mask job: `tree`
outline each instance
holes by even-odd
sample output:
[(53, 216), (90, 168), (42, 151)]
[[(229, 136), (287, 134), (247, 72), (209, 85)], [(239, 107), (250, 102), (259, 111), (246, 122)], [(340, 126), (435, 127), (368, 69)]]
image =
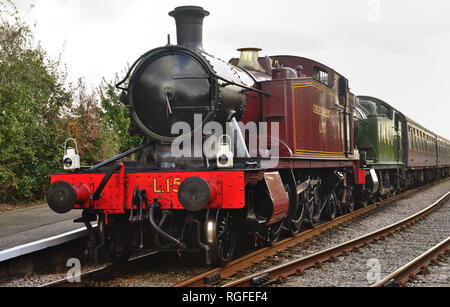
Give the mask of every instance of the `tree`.
[(102, 121), (106, 131), (112, 131), (117, 138), (117, 141), (119, 145), (119, 152), (125, 152), (142, 144), (142, 138), (131, 136), (128, 130), (130, 123), (129, 112), (127, 108), (120, 100), (120, 93), (118, 89), (116, 89), (115, 85), (118, 81), (118, 76), (116, 75), (115, 81), (107, 81), (105, 78), (99, 88), (101, 104), (103, 110), (102, 115)]
[(77, 139), (82, 165), (91, 165), (137, 146), (141, 143), (141, 139), (129, 136), (128, 129), (129, 121), (127, 108), (120, 102), (119, 95), (112, 82), (103, 81), (98, 90), (89, 90), (81, 78), (75, 85), (66, 86), (66, 73), (59, 60), (52, 60), (41, 47), (35, 43), (30, 27), (21, 19), (17, 10), (11, 0), (0, 0), (0, 202), (12, 202), (44, 199), (50, 180), (50, 174), (62, 171), (63, 144), (68, 137)]
[(42, 48), (34, 43), (32, 33), (28, 25), (21, 20), (16, 9), (10, 0), (5, 3), (0, 1), (0, 156), (0, 202), (10, 201), (40, 199), (44, 197), (49, 180), (50, 173), (61, 169), (62, 145), (68, 136), (67, 132), (63, 130), (64, 123), (61, 119), (63, 107), (69, 107), (71, 102), (70, 93), (64, 86), (66, 73), (61, 69), (59, 61), (50, 59)]
[(101, 109), (97, 94), (94, 90), (89, 91), (86, 86), (83, 80), (79, 79), (77, 85), (72, 90), (73, 96), (72, 106), (64, 118), (66, 125), (65, 131), (68, 131), (70, 136), (78, 141), (78, 148), (82, 164), (87, 165), (91, 165), (99, 161), (104, 160), (116, 155), (119, 151), (119, 138), (112, 129), (107, 128), (102, 121), (102, 117), (104, 113)]

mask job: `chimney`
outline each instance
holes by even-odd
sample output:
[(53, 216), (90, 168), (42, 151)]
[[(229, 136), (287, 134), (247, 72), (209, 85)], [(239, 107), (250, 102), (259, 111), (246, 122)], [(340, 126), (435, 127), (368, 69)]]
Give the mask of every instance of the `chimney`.
[(209, 16), (210, 13), (201, 7), (195, 6), (182, 6), (175, 8), (175, 10), (169, 13), (169, 16), (174, 17), (176, 22), (177, 32), (177, 44), (183, 46), (184, 46), (203, 51), (202, 41), (203, 31), (203, 21), (204, 17)]

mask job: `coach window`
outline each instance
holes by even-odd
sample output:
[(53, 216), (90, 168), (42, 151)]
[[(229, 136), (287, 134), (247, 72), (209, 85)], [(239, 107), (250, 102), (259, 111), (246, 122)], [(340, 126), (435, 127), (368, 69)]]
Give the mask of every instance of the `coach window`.
[(329, 86), (329, 80), (327, 71), (319, 67), (315, 67), (314, 70), (314, 76), (313, 74), (314, 79), (315, 79), (328, 86)]
[(413, 128), (413, 133), (414, 137), (413, 135), (414, 141), (414, 149), (417, 153), (418, 149), (417, 142), (417, 132), (415, 128)]
[(423, 152), (426, 152), (426, 146), (425, 139), (425, 135), (422, 131), (422, 146)]
[(423, 152), (426, 152), (425, 136), (425, 133), (422, 132), (421, 134), (422, 138), (422, 148)]
[(424, 149), (424, 145), (423, 134), (421, 131), (420, 136), (421, 151), (422, 152), (426, 151)]
[(424, 152), (427, 152), (426, 136), (426, 135), (427, 134), (423, 133), (423, 148)]
[(418, 151), (421, 152), (422, 152), (422, 145), (421, 140), (422, 142), (421, 136), (421, 132), (419, 131), (417, 132), (418, 136), (418, 149), (419, 147)]
[(420, 152), (421, 152), (425, 151), (423, 149), (423, 134), (420, 130), (419, 132), (419, 140)]
[(429, 149), (428, 146), (429, 148), (428, 143), (428, 138), (426, 134), (425, 133), (424, 138), (425, 151), (428, 152)]
[(417, 152), (420, 152), (420, 137), (419, 132), (420, 131), (416, 130), (416, 148)]
[(411, 133), (411, 129), (409, 126), (408, 131), (408, 137), (409, 143), (408, 141), (409, 145), (409, 148), (411, 151), (412, 147), (412, 142)]
[(423, 152), (425, 152), (425, 146), (424, 137), (424, 133), (422, 132), (420, 132), (421, 144), (422, 153)]

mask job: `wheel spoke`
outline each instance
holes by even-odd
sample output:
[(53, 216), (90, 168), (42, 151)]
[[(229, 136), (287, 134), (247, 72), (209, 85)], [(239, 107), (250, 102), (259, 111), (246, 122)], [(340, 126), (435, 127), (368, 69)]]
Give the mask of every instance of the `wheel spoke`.
[(215, 241), (210, 244), (208, 244), (211, 250), (212, 258), (213, 262), (217, 265), (223, 266), (233, 259), (232, 258), (236, 245), (237, 240), (237, 236), (234, 228), (235, 226), (230, 211), (218, 211), (217, 214), (211, 216), (211, 218), (215, 217), (214, 221), (216, 230)]

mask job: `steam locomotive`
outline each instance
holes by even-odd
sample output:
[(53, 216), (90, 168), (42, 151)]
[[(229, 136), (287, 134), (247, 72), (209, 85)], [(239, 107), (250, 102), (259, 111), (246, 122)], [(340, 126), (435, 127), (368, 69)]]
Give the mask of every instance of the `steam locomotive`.
[[(80, 167), (79, 158), (72, 147), (63, 160), (68, 173), (52, 175), (47, 197), (50, 209), (62, 214), (74, 209), (83, 209), (82, 217), (76, 222), (84, 222), (90, 232), (89, 252), (97, 258), (102, 250), (106, 250), (113, 261), (125, 261), (135, 252), (152, 250), (177, 252), (200, 251), (208, 264), (224, 265), (231, 261), (240, 241), (256, 246), (273, 245), (283, 234), (296, 235), (305, 227), (313, 227), (324, 220), (329, 220), (370, 202), (399, 192), (413, 185), (449, 175), (450, 142), (417, 124), (381, 100), (366, 96), (356, 97), (349, 91), (348, 80), (332, 69), (313, 60), (295, 56), (260, 57), (258, 48), (240, 48), (241, 56), (225, 62), (206, 52), (202, 45), (203, 19), (210, 14), (199, 6), (182, 6), (169, 13), (177, 22), (177, 45), (168, 44), (145, 53), (134, 63), (124, 80), (116, 86), (122, 90), (121, 100), (130, 111), (130, 134), (144, 136), (144, 145), (90, 168)], [(137, 161), (119, 162), (123, 158), (132, 154), (137, 154)], [(92, 221), (99, 222), (96, 230), (90, 225)]]

